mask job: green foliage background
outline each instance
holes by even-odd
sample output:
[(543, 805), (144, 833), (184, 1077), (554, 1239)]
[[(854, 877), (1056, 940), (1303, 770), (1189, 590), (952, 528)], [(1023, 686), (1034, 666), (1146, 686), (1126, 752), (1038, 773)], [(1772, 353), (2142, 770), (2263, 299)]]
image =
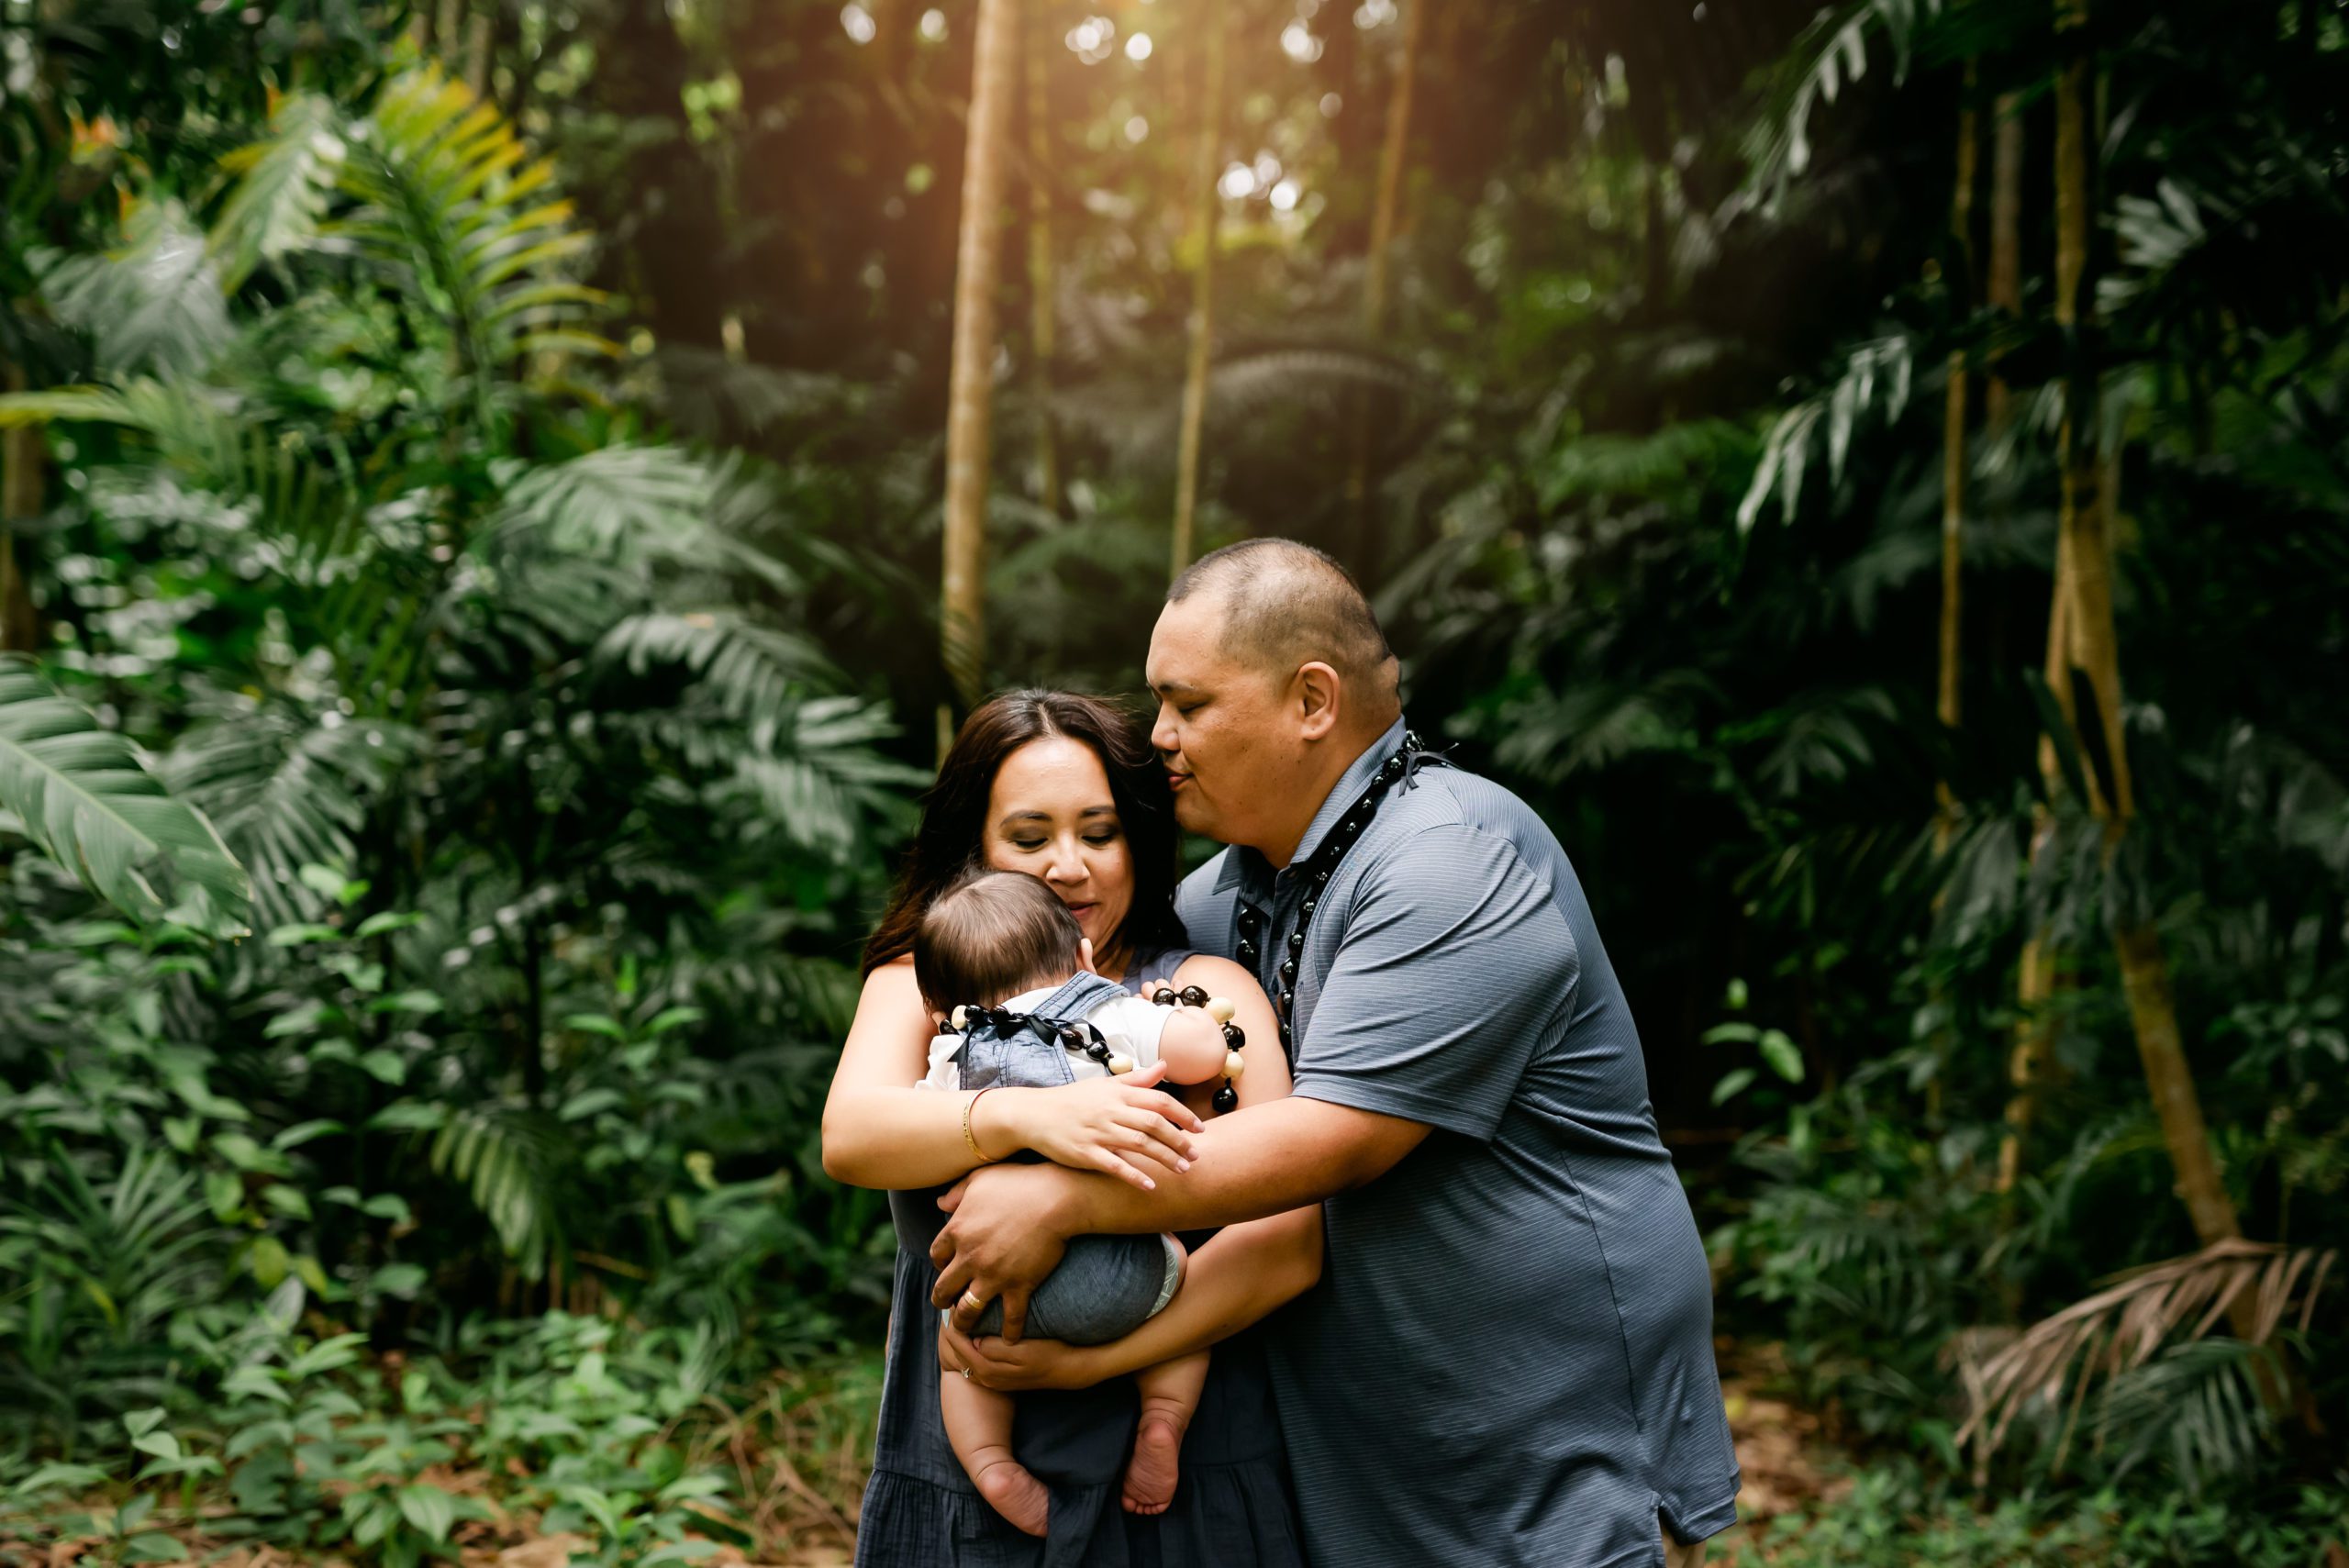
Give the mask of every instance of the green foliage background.
[[(92, 1537), (106, 1562), (268, 1544), (406, 1566), (529, 1520), (616, 1564), (839, 1537), (888, 1278), (885, 1208), (821, 1176), (815, 1117), (855, 992), (852, 963), (932, 755), (942, 415), (972, 6), (791, 3), (184, 6), (0, 4), (0, 355), (11, 375), (0, 673), (0, 1530)], [(2339, 1296), (2304, 1274), (2277, 1345), (2301, 1409), (2261, 1398), (2255, 1351), (2175, 1332), (2143, 1366), (2034, 1401), (1994, 1458), (1958, 1446), (1976, 1352), (2128, 1268), (2192, 1251), (2102, 932), (2121, 917), (2162, 929), (2198, 1085), (2246, 1233), (2323, 1253), (2349, 1232), (2349, 755), (2333, 691), (2349, 649), (2349, 370), (2339, 277), (2349, 150), (2334, 89), (2349, 31), (2331, 0), (2099, 9), (2099, 329), (2065, 335), (2052, 310), (2051, 7), (2024, 0), (1648, 6), (1456, 0), (1427, 27), (1386, 328), (1367, 338), (1358, 305), (1398, 34), (1395, 6), (1236, 1), (1203, 523), (1209, 541), (1275, 531), (1329, 547), (1363, 577), (1406, 661), (1412, 715), (1540, 806), (1575, 858), (1642, 1022), (1657, 1112), (1714, 1241), (1724, 1332), (1784, 1347), (1785, 1377), (1857, 1456), (1858, 1489), (1738, 1548), (1773, 1562), (2311, 1562), (2347, 1540)], [(1015, 183), (1044, 192), (1052, 269), (1008, 268), (989, 550), (993, 677), (1130, 692), (1163, 574), (1190, 269), (1197, 18), (1149, 3), (1030, 6), (1038, 73)], [(2063, 380), (2098, 381), (2140, 819), (2119, 859), (2036, 765)], [(1962, 728), (1934, 719), (1943, 380), (1954, 361), (2011, 384), (2017, 416), (1971, 446)], [(2023, 128), (2021, 308), (1991, 309), (1947, 218), (1958, 108)], [(1994, 1189), (2021, 942), (2043, 929), (2060, 945), (2059, 1066), (2012, 1194)], [(1023, 329), (1025, 290), (1047, 294), (1061, 341), (1041, 379)], [(1345, 495), (1357, 429), (1372, 457), (1366, 498)]]

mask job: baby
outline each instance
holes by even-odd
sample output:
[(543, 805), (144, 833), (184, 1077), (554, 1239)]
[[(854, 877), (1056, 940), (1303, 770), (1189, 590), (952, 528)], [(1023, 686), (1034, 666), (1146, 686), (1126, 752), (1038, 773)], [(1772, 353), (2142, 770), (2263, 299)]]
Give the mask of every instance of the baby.
[[(952, 1090), (1051, 1086), (1140, 1070), (1163, 1060), (1170, 1084), (1198, 1084), (1234, 1073), (1229, 1002), (1164, 1007), (1093, 973), (1089, 944), (1063, 902), (1038, 878), (1017, 873), (983, 873), (965, 879), (931, 904), (916, 934), (913, 958), (925, 1004), (950, 1022), (932, 1045), (924, 1085)], [(1095, 1345), (1122, 1337), (1164, 1308), (1182, 1281), (1186, 1253), (1174, 1236), (1079, 1236), (1030, 1299), (1028, 1335)], [(1044, 1486), (1012, 1456), (1013, 1397), (962, 1377), (941, 1378), (942, 1417), (951, 1445), (978, 1490), (999, 1513), (1031, 1534), (1043, 1534), (1048, 1503)], [(1175, 1490), (1180, 1440), (1203, 1390), (1209, 1353), (1200, 1351), (1139, 1373), (1143, 1415), (1124, 1489), (1126, 1506), (1139, 1514), (1163, 1512)], [(991, 1304), (974, 1332), (1000, 1332), (1000, 1302)]]

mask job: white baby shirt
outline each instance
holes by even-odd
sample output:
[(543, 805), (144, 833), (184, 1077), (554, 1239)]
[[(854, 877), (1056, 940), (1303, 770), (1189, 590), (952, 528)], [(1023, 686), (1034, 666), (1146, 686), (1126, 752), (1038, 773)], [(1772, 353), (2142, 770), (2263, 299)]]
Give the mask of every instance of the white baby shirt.
[[(1109, 997), (1085, 1014), (1084, 1019), (1100, 1031), (1111, 1053), (1129, 1057), (1136, 1072), (1159, 1061), (1159, 1043), (1172, 1009), (1130, 994)], [(918, 1086), (956, 1090), (962, 1087), (959, 1063), (952, 1060), (963, 1041), (960, 1034), (942, 1034), (934, 1039), (929, 1051), (929, 1071)], [(1062, 988), (1057, 985), (1024, 992), (1002, 1004), (1007, 1011), (1024, 1013)], [(1084, 1054), (1068, 1052), (1074, 1077), (1079, 1080), (1109, 1076), (1108, 1068)]]

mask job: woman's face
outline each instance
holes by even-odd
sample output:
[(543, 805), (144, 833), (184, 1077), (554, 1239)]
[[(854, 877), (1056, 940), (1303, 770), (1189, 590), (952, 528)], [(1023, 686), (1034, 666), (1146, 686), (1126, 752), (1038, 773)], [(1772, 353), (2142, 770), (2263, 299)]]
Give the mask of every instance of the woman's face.
[(984, 861), (992, 869), (1025, 873), (1041, 878), (1071, 910), (1094, 946), (1097, 962), (1111, 957), (1134, 894), (1131, 851), (1114, 806), (1106, 773), (1097, 753), (1083, 742), (1056, 735), (1030, 741), (1005, 757), (992, 783), (984, 833)]

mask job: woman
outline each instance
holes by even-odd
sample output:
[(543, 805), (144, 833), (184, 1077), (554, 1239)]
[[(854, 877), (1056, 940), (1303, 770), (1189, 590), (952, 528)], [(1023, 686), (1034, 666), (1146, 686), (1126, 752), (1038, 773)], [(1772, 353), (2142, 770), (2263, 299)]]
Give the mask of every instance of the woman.
[(979, 1498), (948, 1446), (939, 1409), (940, 1343), (928, 1249), (942, 1222), (938, 1194), (986, 1159), (1024, 1148), (1048, 1153), (1074, 1140), (1118, 1142), (1173, 1180), (1202, 1114), (1150, 1087), (1155, 1073), (1040, 1090), (991, 1092), (974, 1106), (966, 1139), (963, 1094), (917, 1090), (935, 1027), (918, 997), (909, 956), (913, 931), (930, 900), (974, 863), (1037, 875), (1064, 901), (1093, 944), (1097, 970), (1135, 989), (1161, 980), (1232, 998), (1251, 1040), (1279, 1039), (1270, 1007), (1253, 977), (1230, 962), (1189, 951), (1173, 906), (1177, 836), (1164, 778), (1135, 726), (1108, 703), (1067, 694), (1028, 690), (997, 696), (970, 716), (941, 769), (897, 893), (867, 947), (863, 994), (827, 1103), (823, 1129), (826, 1171), (845, 1183), (889, 1189), (899, 1238), (888, 1364), (873, 1477), (865, 1494), (857, 1562), (902, 1568), (973, 1564), (1082, 1564), (1096, 1568), (1289, 1568), (1301, 1562), (1276, 1426), (1259, 1353), (1248, 1338), (1224, 1339), (1311, 1284), (1320, 1266), (1318, 1210), (1195, 1238), (1185, 1287), (1151, 1325), (1152, 1360), (1218, 1341), (1208, 1387), (1182, 1446), (1182, 1483), (1166, 1512), (1148, 1517), (1120, 1510), (1119, 1485), (1136, 1419), (1136, 1396), (1129, 1381), (1024, 1395), (1014, 1444), (1018, 1458), (1052, 1489), (1049, 1530), (1041, 1541), (1016, 1529)]

